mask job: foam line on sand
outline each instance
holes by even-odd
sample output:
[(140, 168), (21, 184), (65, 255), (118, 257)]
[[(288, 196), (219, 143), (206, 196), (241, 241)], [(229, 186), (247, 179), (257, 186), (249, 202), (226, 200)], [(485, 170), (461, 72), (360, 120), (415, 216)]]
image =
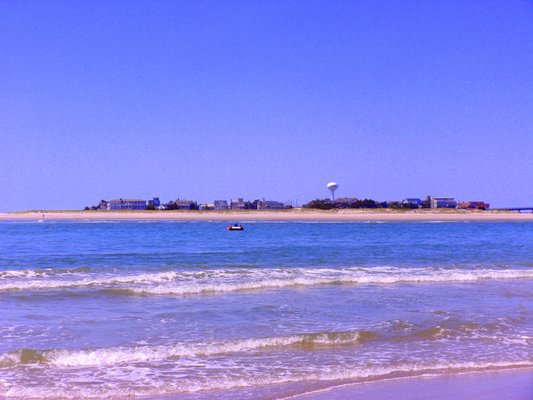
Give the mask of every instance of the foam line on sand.
[(349, 399), (382, 400), (402, 399), (417, 400), (480, 400), (533, 400), (533, 369), (529, 368), (519, 369), (469, 373), (453, 375), (395, 379), (357, 384), (348, 384), (331, 388), (285, 398), (284, 400), (342, 400)]

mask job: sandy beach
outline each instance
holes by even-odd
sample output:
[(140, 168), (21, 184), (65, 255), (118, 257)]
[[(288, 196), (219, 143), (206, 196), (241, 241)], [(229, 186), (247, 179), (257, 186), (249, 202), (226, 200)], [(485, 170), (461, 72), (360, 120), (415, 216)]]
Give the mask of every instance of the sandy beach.
[(531, 400), (533, 396), (533, 369), (516, 369), (510, 370), (472, 373), (432, 377), (405, 378), (358, 384), (350, 384), (287, 398), (284, 400), (344, 400), (348, 399), (375, 400), (391, 400), (395, 399), (414, 400), (447, 400), (451, 399), (460, 400)]
[(294, 209), (277, 211), (264, 210), (260, 211), (255, 210), (243, 211), (230, 210), (226, 211), (50, 211), (46, 210), (38, 211), (0, 212), (0, 220), (137, 220), (201, 221), (244, 221), (248, 220), (265, 221), (533, 221), (533, 214), (501, 211), (436, 210), (419, 210), (409, 211), (360, 209), (356, 210), (319, 210)]

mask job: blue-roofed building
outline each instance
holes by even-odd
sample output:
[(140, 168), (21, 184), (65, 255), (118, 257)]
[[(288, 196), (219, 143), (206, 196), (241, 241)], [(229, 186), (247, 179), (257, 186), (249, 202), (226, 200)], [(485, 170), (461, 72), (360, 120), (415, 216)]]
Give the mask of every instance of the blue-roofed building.
[(161, 206), (161, 203), (159, 197), (154, 197), (150, 200), (148, 200), (148, 206), (157, 209)]

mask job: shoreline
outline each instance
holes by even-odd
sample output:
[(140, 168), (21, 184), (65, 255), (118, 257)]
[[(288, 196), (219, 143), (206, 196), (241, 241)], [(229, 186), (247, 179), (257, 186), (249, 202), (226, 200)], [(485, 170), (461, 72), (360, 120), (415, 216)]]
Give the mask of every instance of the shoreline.
[(414, 376), (356, 383), (348, 383), (281, 398), (280, 400), (333, 400), (354, 399), (377, 400), (389, 400), (401, 398), (407, 398), (411, 400), (425, 400), (429, 398), (436, 400), (447, 400), (451, 399), (464, 400), (470, 399), (499, 400), (503, 399), (516, 400), (528, 400), (533, 398), (533, 368), (528, 367), (486, 371), (476, 371), (447, 375)]
[(217, 211), (213, 210), (191, 211), (187, 210), (179, 211), (64, 211), (43, 210), (37, 211), (0, 212), (0, 221), (33, 220), (129, 220), (154, 221), (293, 221), (344, 221), (348, 222), (365, 221), (500, 221), (533, 221), (533, 214), (501, 211), (433, 210), (411, 210), (407, 211), (358, 209), (354, 210), (321, 210), (293, 209), (291, 210), (237, 210)]
[[(242, 398), (246, 399), (297, 400), (345, 400), (349, 399), (374, 400), (395, 400), (399, 399), (420, 400), (430, 399), (435, 400), (531, 400), (533, 396), (533, 367), (529, 366), (467, 371), (445, 374), (428, 374), (386, 378), (382, 379), (340, 383), (324, 386), (323, 382), (312, 382), (306, 390), (300, 386), (304, 382), (294, 383), (298, 387), (272, 388), (266, 394), (264, 390), (248, 392), (244, 387), (236, 387), (219, 392), (207, 391), (174, 393), (147, 395), (139, 398), (145, 400), (211, 400), (217, 398), (227, 399)], [(127, 398), (118, 397), (122, 400)]]

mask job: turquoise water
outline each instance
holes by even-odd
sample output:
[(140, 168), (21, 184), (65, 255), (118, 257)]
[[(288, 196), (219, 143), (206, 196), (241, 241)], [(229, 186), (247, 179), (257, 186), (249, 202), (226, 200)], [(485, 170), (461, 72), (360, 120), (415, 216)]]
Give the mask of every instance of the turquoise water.
[(45, 222), (0, 222), (0, 398), (122, 398), (127, 397), (193, 399), (220, 398), (280, 398), (336, 384), (397, 377), (533, 366), (533, 223), (426, 222), (422, 223), (284, 223), (244, 222), (245, 232), (227, 232), (224, 223), (176, 222)]

